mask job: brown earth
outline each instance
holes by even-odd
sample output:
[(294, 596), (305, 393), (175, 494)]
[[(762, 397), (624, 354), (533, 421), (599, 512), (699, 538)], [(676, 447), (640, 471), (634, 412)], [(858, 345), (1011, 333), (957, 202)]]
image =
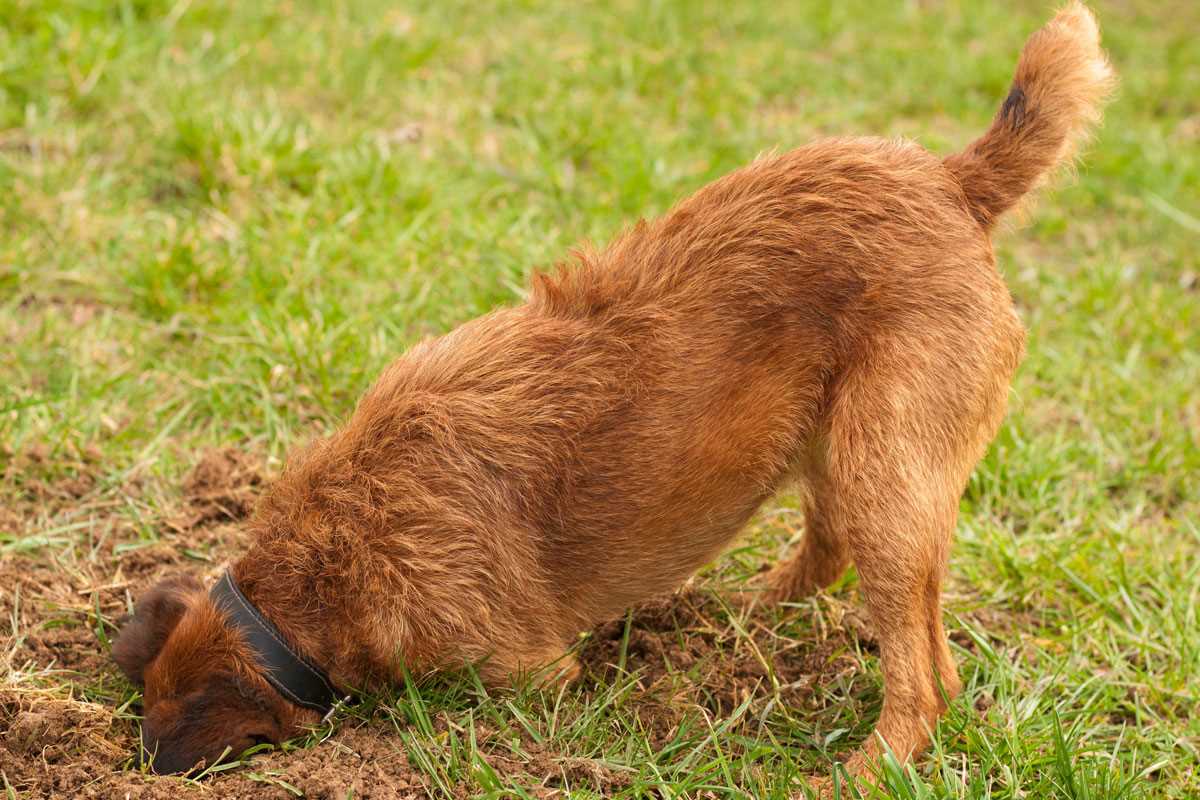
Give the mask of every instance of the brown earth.
[[(0, 649), (0, 777), (22, 798), (171, 798), (199, 792), (222, 798), (266, 797), (361, 798), (414, 798), (434, 795), (471, 796), (476, 786), (440, 786), (410, 762), (392, 719), (381, 714), (343, 717), (327, 740), (306, 749), (260, 754), (250, 765), (199, 780), (142, 775), (134, 762), (137, 708), (119, 708), (129, 690), (109, 660), (103, 639), (111, 637), (133, 597), (168, 571), (185, 570), (212, 575), (244, 545), (238, 523), (249, 514), (266, 478), (258, 458), (229, 448), (205, 454), (185, 482), (176, 508), (153, 521), (158, 538), (142, 546), (133, 523), (116, 515), (86, 470), (57, 481), (28, 481), (0, 524), (29, 532), (64, 509), (73, 508), (71, 519), (103, 519), (110, 533), (83, 546), (0, 555), (0, 621), (15, 620), (17, 635)], [(636, 682), (628, 706), (656, 750), (674, 740), (689, 717), (726, 718), (745, 703), (737, 727), (754, 727), (773, 707), (818, 708), (825, 702), (823, 688), (862, 668), (856, 649), (870, 649), (870, 634), (857, 617), (835, 601), (822, 601), (837, 624), (801, 640), (781, 638), (773, 609), (733, 615), (715, 594), (691, 588), (597, 628), (578, 650), (585, 676), (573, 690), (586, 698), (629, 676)], [(538, 797), (561, 797), (564, 787), (586, 786), (607, 796), (629, 785), (632, 773), (606, 762), (561, 752), (522, 733), (496, 730), (475, 721), (472, 726), (477, 747), (497, 775), (510, 778)], [(466, 735), (454, 714), (438, 713), (432, 723), (437, 737)]]

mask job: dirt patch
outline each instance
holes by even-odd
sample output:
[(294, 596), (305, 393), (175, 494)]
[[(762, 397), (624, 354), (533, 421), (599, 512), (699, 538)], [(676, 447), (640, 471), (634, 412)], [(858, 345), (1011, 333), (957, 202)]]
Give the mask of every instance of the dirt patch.
[[(109, 513), (105, 519), (114, 531), (81, 555), (79, 546), (63, 554), (53, 551), (0, 555), (0, 610), (9, 618), (16, 614), (24, 641), (16, 652), (15, 663), (96, 674), (108, 663), (97, 632), (113, 633), (112, 627), (127, 612), (131, 599), (168, 572), (185, 569), (195, 571), (213, 570), (220, 560), (235, 555), (245, 544), (244, 535), (237, 523), (250, 513), (265, 482), (259, 460), (241, 451), (229, 449), (206, 452), (185, 481), (180, 506), (167, 510), (157, 524), (159, 539), (142, 542), (130, 523)], [(98, 483), (91, 473), (79, 473), (56, 483), (49, 489), (40, 481), (25, 487), (40, 499), (63, 496), (79, 499)], [(98, 498), (96, 514), (105, 514), (105, 500)]]
[(264, 476), (259, 459), (250, 453), (231, 448), (206, 451), (183, 485), (184, 494), (189, 510), (176, 524), (185, 530), (195, 528), (214, 522), (242, 520), (251, 513), (263, 486)]
[[(245, 798), (294, 798), (298, 796), (332, 800), (349, 797), (382, 800), (414, 800), (429, 796), (422, 776), (410, 767), (396, 737), (383, 735), (375, 728), (345, 728), (317, 747), (289, 753), (279, 752), (259, 755), (250, 767), (189, 783), (184, 778), (148, 776), (134, 769), (121, 769), (122, 763), (104, 754), (77, 746), (64, 756), (43, 746), (62, 721), (24, 715), (12, 724), (0, 750), (0, 768), (21, 797), (38, 798), (128, 798), (140, 800), (175, 800), (182, 793), (238, 800)], [(123, 743), (131, 749), (133, 739)]]
[[(37, 536), (39, 528), (70, 527), (81, 530), (73, 545), (0, 553), (0, 619), (4, 619), (5, 641), (0, 650), (0, 770), (22, 797), (158, 797), (179, 791), (178, 784), (152, 781), (123, 768), (134, 751), (136, 724), (125, 715), (117, 718), (115, 697), (128, 691), (110, 659), (105, 641), (113, 636), (132, 599), (170, 570), (212, 571), (221, 558), (234, 555), (245, 544), (238, 523), (253, 507), (264, 480), (258, 460), (240, 451), (222, 450), (207, 452), (186, 480), (182, 498), (155, 522), (159, 539), (142, 543), (143, 533), (114, 511), (120, 504), (104, 496), (97, 462), (84, 452), (66, 474), (50, 475), (39, 471), (49, 457), (37, 447), (9, 459), (5, 477), (15, 469), (23, 472), (2, 521), (10, 531)], [(141, 484), (135, 480), (120, 487), (125, 500), (137, 496)], [(108, 535), (92, 538), (92, 522)]]
[[(94, 510), (94, 496), (100, 480), (100, 451), (93, 444), (81, 447), (73, 443), (66, 443), (55, 453), (42, 442), (16, 453), (0, 445), (0, 487), (5, 488), (0, 498), (0, 532), (20, 535), (45, 525), (46, 521), (61, 515), (75, 519)], [(135, 477), (130, 488), (135, 490), (139, 488)]]
[(41, 759), (49, 763), (62, 762), (85, 748), (106, 753), (111, 757), (119, 754), (119, 748), (107, 737), (113, 716), (110, 710), (98, 705), (30, 690), (10, 689), (0, 696), (0, 702), (10, 723), (4, 734), (4, 748), (14, 755)]
[[(601, 625), (579, 651), (586, 673), (575, 690), (585, 696), (607, 691), (615, 681), (634, 681), (634, 692), (625, 701), (656, 750), (675, 739), (688, 716), (724, 717), (749, 698), (749, 710), (731, 733), (758, 723), (771, 706), (811, 705), (825, 702), (817, 688), (859, 668), (852, 634), (837, 630), (822, 638), (793, 640), (782, 636), (773, 610), (756, 611), (745, 618), (729, 614), (716, 595), (691, 590), (635, 610), (628, 619)], [(479, 787), (467, 779), (440, 789), (408, 759), (403, 739), (386, 715), (365, 723), (347, 722), (327, 740), (307, 749), (259, 755), (250, 766), (204, 779), (199, 786), (178, 778), (146, 776), (131, 767), (136, 728), (131, 720), (115, 719), (111, 709), (84, 703), (58, 713), (28, 702), (25, 706), (6, 710), (7, 727), (0, 750), (0, 767), (14, 787), (29, 797), (86, 797), (175, 798), (181, 793), (201, 792), (225, 798), (275, 797), (366, 798), (474, 797)], [(585, 787), (606, 797), (632, 786), (633, 769), (557, 749), (526, 735), (475, 723), (474, 736), (480, 754), (499, 777), (523, 785), (532, 797), (555, 798)], [(79, 652), (100, 652), (89, 630), (62, 628), (48, 632), (31, 651), (39, 661), (47, 661), (52, 648), (57, 660), (85, 669), (112, 669)], [(451, 713), (438, 713), (434, 730), (439, 740), (454, 731), (463, 740), (462, 719)]]
[(820, 689), (861, 668), (851, 627), (833, 629), (822, 636), (789, 639), (780, 630), (778, 609), (758, 606), (748, 613), (731, 612), (716, 594), (691, 589), (633, 610), (627, 619), (610, 622), (598, 627), (579, 654), (586, 682), (596, 689), (620, 679), (622, 672), (633, 676), (637, 686), (637, 715), (657, 748), (674, 738), (679, 724), (690, 711), (699, 708), (718, 718), (727, 717), (748, 701), (742, 724), (760, 720), (765, 712), (777, 705), (815, 709), (823, 707), (825, 695)]
[(83, 676), (93, 677), (104, 673), (109, 667), (108, 658), (93, 630), (80, 624), (65, 624), (40, 630), (27, 637), (22, 654), (39, 667), (76, 673)]
[[(411, 768), (398, 738), (374, 727), (361, 727), (342, 730), (330, 740), (303, 752), (270, 754), (255, 764), (255, 773), (269, 776), (274, 772), (309, 798), (336, 800), (350, 796), (386, 800), (427, 797), (426, 784), (422, 774)], [(221, 782), (219, 789), (221, 796), (230, 798), (266, 796), (261, 780), (239, 776)]]
[(71, 571), (21, 557), (0, 560), (0, 614), (6, 620), (15, 621), (17, 643), (2, 656), (16, 670), (54, 671), (66, 678), (68, 673), (95, 677), (108, 669), (107, 659), (93, 630), (96, 607), (108, 608), (113, 614), (122, 607), (106, 589), (104, 599), (93, 605), (86, 587), (88, 583), (98, 586), (104, 581), (87, 570)]

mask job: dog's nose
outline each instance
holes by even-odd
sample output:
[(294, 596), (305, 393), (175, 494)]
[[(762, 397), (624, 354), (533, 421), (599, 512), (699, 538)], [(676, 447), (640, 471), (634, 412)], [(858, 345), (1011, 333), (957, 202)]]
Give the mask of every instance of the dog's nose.
[(171, 747), (170, 743), (149, 733), (143, 728), (141, 737), (142, 759), (144, 763), (148, 763), (152, 772), (162, 775), (189, 771), (201, 758), (192, 756), (175, 747)]

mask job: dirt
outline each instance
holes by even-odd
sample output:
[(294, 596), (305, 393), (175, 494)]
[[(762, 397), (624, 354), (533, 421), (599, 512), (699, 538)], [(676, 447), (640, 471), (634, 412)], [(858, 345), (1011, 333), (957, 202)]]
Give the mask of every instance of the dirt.
[[(735, 625), (717, 593), (691, 589), (633, 610), (627, 619), (607, 623), (596, 629), (579, 656), (586, 673), (585, 683), (603, 687), (620, 677), (621, 651), (624, 645), (624, 671), (635, 676), (642, 703), (637, 714), (657, 747), (673, 739), (676, 728), (691, 708), (702, 708), (717, 718), (727, 717), (749, 700), (744, 721), (756, 720), (769, 703), (814, 708), (824, 704), (819, 689), (860, 668), (849, 635), (841, 629), (825, 639), (781, 640), (776, 629), (777, 610), (759, 607), (741, 618), (734, 612)], [(738, 624), (747, 635), (739, 635)]]
[[(525, 736), (520, 737), (521, 758), (516, 758), (497, 732), (485, 726), (476, 730), (476, 741), (487, 762), (498, 774), (513, 777), (536, 798), (559, 798), (569, 789), (586, 787), (604, 796), (612, 795), (630, 786), (633, 781), (633, 771), (623, 771), (604, 761), (558, 752)], [(454, 788), (455, 798), (474, 798), (473, 787), (464, 785)]]
[[(403, 740), (389, 717), (378, 714), (363, 721), (347, 715), (325, 741), (309, 748), (258, 755), (251, 765), (190, 783), (180, 778), (143, 775), (134, 763), (137, 709), (118, 709), (129, 690), (108, 657), (105, 643), (134, 596), (168, 572), (182, 569), (212, 575), (245, 545), (241, 527), (269, 476), (252, 452), (225, 448), (204, 454), (184, 483), (177, 504), (160, 511), (154, 523), (158, 541), (136, 546), (142, 534), (114, 518), (112, 535), (67, 558), (53, 548), (31, 555), (0, 553), (0, 620), (16, 620), (16, 645), (0, 644), (0, 787), (6, 780), (20, 798), (145, 798), (150, 800), (200, 794), (224, 798), (279, 797), (402, 799), (445, 795), (408, 759)], [(578, 650), (584, 676), (572, 690), (586, 696), (606, 691), (617, 681), (634, 680), (634, 692), (625, 702), (656, 750), (668, 745), (696, 715), (725, 718), (747, 703), (736, 729), (759, 725), (774, 707), (821, 708), (826, 701), (825, 688), (861, 668), (855, 649), (871, 649), (870, 631), (846, 608), (828, 600), (824, 611), (838, 623), (795, 639), (783, 638), (774, 609), (732, 614), (714, 592), (692, 589), (634, 610), (629, 617), (599, 626)], [(566, 787), (586, 786), (606, 796), (631, 785), (632, 773), (606, 762), (555, 749), (520, 732), (514, 746), (512, 729), (499, 731), (474, 722), (476, 745), (496, 774), (516, 781), (535, 797), (561, 797)], [(60, 481), (25, 482), (24, 495), (7, 511), (33, 532), (47, 517), (47, 505), (95, 502), (94, 515), (112, 514), (84, 460), (81, 469)], [(436, 714), (435, 734), (465, 736), (453, 712)], [(472, 797), (479, 786), (449, 786), (452, 796)]]
[(259, 461), (253, 454), (241, 450), (223, 449), (210, 451), (203, 456), (184, 483), (183, 488), (189, 509), (185, 515), (174, 524), (183, 530), (195, 530), (213, 522), (242, 520), (251, 512), (264, 482), (264, 474)]
[[(6, 479), (21, 473), (0, 522), (19, 535), (37, 534), (38, 528), (89, 520), (107, 535), (85, 538), (86, 546), (23, 554), (0, 554), (0, 619), (16, 621), (16, 646), (0, 641), (0, 775), (23, 797), (164, 797), (179, 792), (179, 780), (150, 780), (126, 768), (134, 751), (136, 726), (127, 716), (114, 713), (123, 685), (101, 639), (113, 636), (133, 597), (171, 570), (215, 571), (221, 560), (235, 554), (243, 543), (237, 523), (249, 513), (265, 478), (257, 459), (240, 451), (217, 450), (204, 454), (185, 482), (180, 500), (157, 523), (158, 540), (144, 543), (128, 519), (113, 513), (116, 504), (101, 497), (98, 461), (89, 453), (81, 453), (53, 478), (39, 470), (49, 456), (36, 448), (7, 459)], [(138, 501), (142, 482), (135, 477), (120, 488), (127, 501)]]
[(39, 798), (126, 798), (148, 800), (175, 800), (182, 793), (201, 794), (234, 800), (245, 798), (293, 798), (297, 796), (330, 800), (350, 797), (383, 800), (414, 800), (428, 796), (423, 777), (409, 766), (398, 739), (373, 728), (345, 728), (317, 747), (291, 753), (277, 752), (257, 756), (252, 766), (191, 783), (182, 778), (146, 775), (134, 769), (121, 769), (122, 761), (91, 750), (84, 741), (73, 740), (73, 750), (59, 751), (53, 743), (56, 729), (71, 724), (64, 719), (24, 713), (13, 720), (0, 751), (0, 770), (22, 797)]

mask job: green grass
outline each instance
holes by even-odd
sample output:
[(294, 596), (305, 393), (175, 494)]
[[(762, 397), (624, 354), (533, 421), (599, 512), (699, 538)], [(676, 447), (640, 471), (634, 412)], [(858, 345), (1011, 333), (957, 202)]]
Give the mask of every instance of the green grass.
[[(1046, 3), (664, 2), (610, 4), (311, 2), (0, 0), (0, 502), (22, 511), (0, 519), (0, 557), (56, 566), (86, 561), (106, 536), (123, 545), (173, 539), (162, 520), (201, 447), (235, 444), (273, 459), (346, 416), (375, 373), (412, 342), (521, 297), (529, 271), (552, 264), (583, 238), (601, 240), (764, 151), (838, 133), (906, 136), (947, 154), (982, 132), (1003, 96), (1021, 43), (1051, 12)], [(1200, 6), (1188, 0), (1095, 3), (1123, 86), (1079, 173), (997, 237), (998, 257), (1030, 332), (1028, 356), (1013, 389), (1010, 415), (964, 497), (947, 603), (966, 690), (939, 727), (932, 755), (887, 776), (894, 797), (1032, 798), (1196, 797), (1200, 790), (1200, 392)], [(629, 796), (773, 796), (867, 733), (880, 703), (878, 662), (867, 652), (849, 684), (823, 687), (832, 699), (822, 711), (773, 709), (768, 724), (743, 729), (735, 715), (697, 720), (678, 743), (656, 749), (639, 725), (628, 680), (587, 695), (528, 693), (483, 699), (467, 680), (367, 700), (342, 715), (394, 721), (399, 748), (440, 788), (463, 782), (500, 797), (518, 781), (491, 768), (475, 743), (474, 723), (517, 732), (517, 739), (630, 772)], [(709, 582), (741, 580), (795, 531), (799, 520), (786, 497), (755, 523), (751, 547), (724, 559)], [(86, 464), (101, 477), (87, 495), (104, 513), (28, 503), (32, 485), (70, 478)], [(132, 699), (131, 689), (99, 675), (90, 689), (114, 706)], [(782, 638), (812, 639), (812, 613), (779, 621)], [(853, 600), (852, 578), (828, 602)]]

